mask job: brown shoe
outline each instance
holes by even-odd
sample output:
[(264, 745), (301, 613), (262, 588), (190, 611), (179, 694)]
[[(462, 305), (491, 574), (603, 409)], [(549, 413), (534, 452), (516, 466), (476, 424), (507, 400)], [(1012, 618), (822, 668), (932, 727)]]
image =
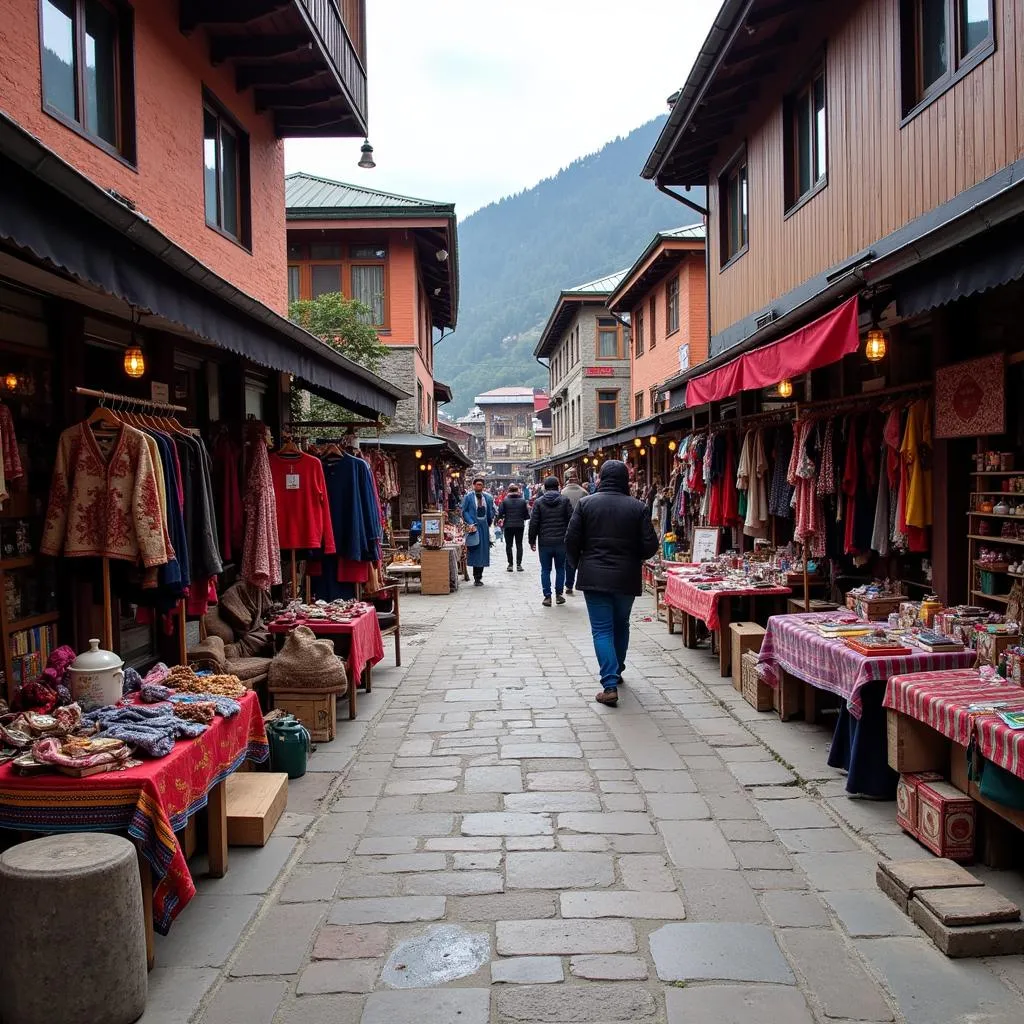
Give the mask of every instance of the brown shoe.
[(596, 695), (595, 700), (599, 703), (613, 707), (617, 706), (618, 696), (616, 689), (604, 689)]

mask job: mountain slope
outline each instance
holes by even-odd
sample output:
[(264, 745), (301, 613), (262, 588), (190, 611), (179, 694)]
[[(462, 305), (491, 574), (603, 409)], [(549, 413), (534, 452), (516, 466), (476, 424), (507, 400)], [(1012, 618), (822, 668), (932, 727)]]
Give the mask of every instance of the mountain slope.
[[(659, 117), (576, 162), (530, 189), (482, 208), (459, 225), (461, 293), (459, 327), (436, 348), (435, 376), (452, 386), (455, 399), (447, 411), (454, 416), (465, 414), (477, 393), (505, 385), (547, 386), (547, 372), (531, 356), (539, 334), (561, 290), (630, 266), (657, 231), (696, 222), (697, 215), (639, 178), (639, 172), (665, 120)], [(692, 197), (700, 204), (704, 196), (698, 192)]]

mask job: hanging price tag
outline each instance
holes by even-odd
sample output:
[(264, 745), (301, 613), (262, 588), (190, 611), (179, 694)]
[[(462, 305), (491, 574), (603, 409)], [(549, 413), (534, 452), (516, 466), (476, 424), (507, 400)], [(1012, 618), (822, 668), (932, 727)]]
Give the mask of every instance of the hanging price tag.
[(286, 490), (300, 490), (300, 478), (299, 474), (286, 474), (285, 480)]

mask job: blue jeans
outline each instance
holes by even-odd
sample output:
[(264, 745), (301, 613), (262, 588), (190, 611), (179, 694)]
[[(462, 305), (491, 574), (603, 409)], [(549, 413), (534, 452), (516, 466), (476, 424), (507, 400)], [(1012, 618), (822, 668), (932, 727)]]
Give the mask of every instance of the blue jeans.
[(576, 573), (576, 567), (566, 560), (565, 567), (565, 584), (566, 590), (573, 590), (574, 588)]
[(584, 590), (584, 596), (586, 601), (595, 651), (599, 667), (602, 686), (606, 690), (617, 688), (625, 664), (629, 640), (629, 617), (635, 599), (633, 595), (602, 591)]
[(551, 597), (551, 569), (553, 561), (555, 570), (555, 593), (560, 596), (563, 592), (565, 583), (566, 561), (566, 551), (563, 545), (557, 546), (539, 546), (542, 591), (545, 597)]

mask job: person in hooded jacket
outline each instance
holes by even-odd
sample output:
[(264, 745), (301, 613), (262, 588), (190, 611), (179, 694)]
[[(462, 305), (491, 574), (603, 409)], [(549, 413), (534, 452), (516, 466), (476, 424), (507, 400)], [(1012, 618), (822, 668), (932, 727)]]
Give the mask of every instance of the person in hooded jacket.
[(515, 546), (516, 560), (516, 569), (520, 572), (524, 572), (522, 564), (524, 531), (529, 514), (527, 503), (520, 494), (518, 485), (513, 483), (509, 485), (507, 494), (499, 505), (497, 515), (503, 529), (508, 563), (507, 572), (513, 572), (513, 545)]
[(616, 706), (629, 643), (629, 618), (635, 598), (642, 594), (642, 564), (658, 551), (659, 544), (646, 504), (629, 496), (628, 469), (622, 461), (608, 460), (602, 464), (595, 493), (581, 500), (573, 513), (565, 538), (566, 557), (577, 567), (576, 586), (584, 592), (603, 689), (596, 696), (597, 702), (610, 706)]
[[(580, 485), (573, 470), (569, 470), (566, 475), (566, 482), (561, 492), (563, 497), (568, 498), (574, 511), (580, 500), (588, 495), (588, 491)], [(574, 588), (576, 573), (576, 566), (567, 558), (565, 573), (565, 594), (571, 596), (574, 592)]]
[(538, 544), (540, 549), (541, 579), (544, 607), (550, 607), (552, 603), (551, 574), (552, 562), (555, 568), (555, 602), (560, 605), (566, 603), (563, 594), (565, 579), (566, 553), (565, 541), (566, 531), (573, 513), (571, 502), (560, 494), (558, 479), (552, 476), (545, 479), (543, 493), (536, 500), (531, 514), (529, 528), (529, 541), (531, 550), (537, 550)]

